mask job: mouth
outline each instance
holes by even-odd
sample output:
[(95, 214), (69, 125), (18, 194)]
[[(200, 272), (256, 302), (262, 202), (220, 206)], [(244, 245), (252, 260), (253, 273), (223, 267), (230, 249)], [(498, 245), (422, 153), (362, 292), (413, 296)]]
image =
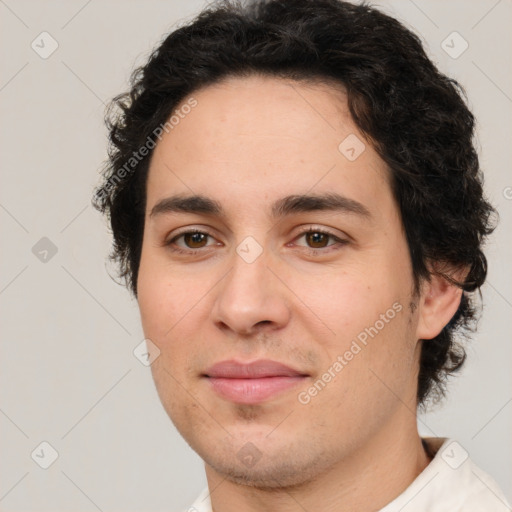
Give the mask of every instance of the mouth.
[(240, 404), (257, 404), (275, 398), (280, 395), (303, 382), (309, 375), (278, 362), (270, 360), (259, 360), (249, 363), (241, 363), (234, 360), (228, 360), (216, 364), (207, 370), (202, 376), (207, 379), (214, 392), (226, 400)]

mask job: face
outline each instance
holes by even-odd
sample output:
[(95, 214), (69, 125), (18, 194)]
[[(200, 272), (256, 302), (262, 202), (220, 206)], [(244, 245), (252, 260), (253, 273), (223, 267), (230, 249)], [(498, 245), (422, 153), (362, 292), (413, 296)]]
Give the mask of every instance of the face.
[(147, 184), (147, 208), (138, 282), (138, 299), (144, 333), (161, 352), (151, 367), (161, 401), (180, 433), (206, 463), (207, 470), (251, 486), (297, 485), (349, 458), (369, 444), (390, 436), (396, 425), (415, 420), (404, 403), (414, 410), (418, 367), (418, 310), (411, 307), (413, 284), (409, 253), (397, 206), (391, 192), (388, 169), (351, 120), (344, 91), (327, 85), (303, 84), (269, 77), (233, 78), (193, 93), (196, 103), (159, 142), (152, 157)]

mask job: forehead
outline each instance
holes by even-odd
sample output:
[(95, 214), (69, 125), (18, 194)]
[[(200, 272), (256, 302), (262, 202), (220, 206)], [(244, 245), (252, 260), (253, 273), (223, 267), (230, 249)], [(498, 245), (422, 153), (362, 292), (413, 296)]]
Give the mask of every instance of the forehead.
[[(245, 78), (228, 78), (219, 83), (202, 88), (191, 95), (197, 100), (197, 106), (172, 129), (172, 138), (176, 145), (186, 142), (187, 146), (203, 151), (209, 151), (215, 147), (215, 153), (207, 155), (217, 161), (217, 155), (227, 153), (242, 157), (247, 151), (264, 146), (268, 150), (279, 149), (287, 152), (277, 155), (266, 152), (260, 155), (261, 161), (270, 161), (279, 155), (282, 160), (303, 153), (317, 145), (319, 138), (326, 139), (325, 143), (331, 143), (333, 150), (337, 149), (336, 143), (345, 130), (357, 131), (348, 110), (346, 94), (341, 84), (338, 88), (318, 83), (306, 83), (261, 76), (252, 76)], [(205, 157), (201, 151), (196, 157)]]
[(207, 194), (224, 203), (250, 210), (253, 203), (261, 208), (264, 201), (273, 202), (277, 197), (311, 191), (322, 193), (333, 191), (362, 202), (375, 202), (378, 195), (389, 201), (390, 189), (386, 165), (360, 132), (350, 116), (344, 87), (317, 83), (306, 83), (267, 77), (256, 76), (245, 78), (231, 78), (196, 91), (184, 100), (181, 105), (193, 98), (196, 103), (195, 107), (176, 117), (179, 121), (162, 138), (154, 150), (148, 180), (148, 208), (169, 193)]

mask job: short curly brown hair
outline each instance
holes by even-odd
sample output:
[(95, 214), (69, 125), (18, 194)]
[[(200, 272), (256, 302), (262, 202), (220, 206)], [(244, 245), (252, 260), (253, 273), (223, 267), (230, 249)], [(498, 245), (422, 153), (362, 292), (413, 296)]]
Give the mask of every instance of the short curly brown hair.
[[(111, 257), (119, 266), (120, 275), (135, 296), (143, 233), (147, 173), (155, 134), (179, 104), (194, 91), (227, 77), (260, 74), (297, 80), (313, 80), (339, 83), (347, 90), (350, 111), (357, 126), (374, 146), (391, 171), (393, 192), (399, 207), (409, 247), (416, 288), (423, 279), (429, 279), (431, 262), (470, 270), (463, 282), (455, 282), (463, 291), (461, 303), (455, 315), (438, 336), (422, 346), (417, 398), (420, 405), (436, 390), (436, 397), (443, 394), (446, 377), (460, 368), (465, 360), (465, 351), (453, 336), (473, 327), (475, 313), (473, 292), (478, 291), (486, 278), (487, 264), (482, 249), (484, 238), (493, 231), (493, 208), (484, 198), (478, 157), (473, 144), (474, 118), (466, 105), (463, 89), (457, 82), (440, 73), (426, 55), (419, 38), (394, 19), (365, 4), (357, 5), (337, 0), (261, 0), (245, 3), (223, 1), (207, 8), (191, 22), (172, 32), (154, 51), (145, 65), (135, 70), (131, 79), (131, 90), (113, 99), (106, 119), (110, 134), (109, 159), (103, 173), (103, 182), (95, 191), (94, 206), (109, 218), (114, 241)], [(133, 158), (141, 147), (150, 148), (143, 158)]]

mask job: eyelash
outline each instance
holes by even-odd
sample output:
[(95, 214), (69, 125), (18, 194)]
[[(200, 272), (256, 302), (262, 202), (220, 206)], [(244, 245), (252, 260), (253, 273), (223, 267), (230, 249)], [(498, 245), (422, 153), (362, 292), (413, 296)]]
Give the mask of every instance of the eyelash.
[[(337, 243), (335, 244), (329, 245), (324, 248), (318, 249), (308, 247), (304, 247), (307, 253), (314, 256), (322, 253), (324, 254), (338, 249), (328, 249), (335, 245), (343, 246), (349, 243), (348, 240), (341, 239), (330, 232), (322, 229), (309, 227), (300, 232), (295, 239), (311, 233), (317, 233), (325, 235)], [(191, 229), (180, 233), (168, 241), (164, 243), (164, 246), (168, 247), (171, 251), (179, 254), (183, 254), (192, 256), (204, 251), (205, 248), (195, 249), (184, 249), (174, 245), (175, 242), (184, 235), (197, 233), (212, 237), (213, 237), (210, 233), (197, 229)]]

